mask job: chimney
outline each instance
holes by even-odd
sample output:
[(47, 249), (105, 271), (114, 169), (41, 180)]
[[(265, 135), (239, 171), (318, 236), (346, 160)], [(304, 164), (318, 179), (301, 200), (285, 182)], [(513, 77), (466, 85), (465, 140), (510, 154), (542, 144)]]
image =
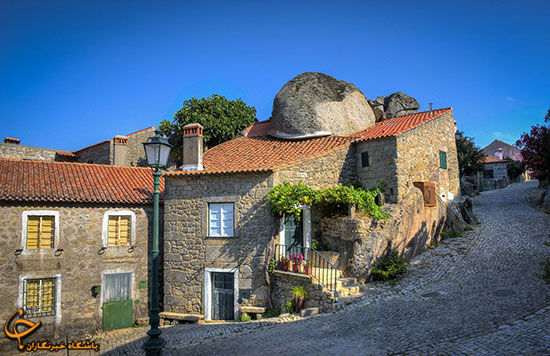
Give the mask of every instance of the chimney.
[(5, 137), (4, 139), (4, 143), (16, 144), (20, 144), (20, 139), (9, 137)]
[(500, 158), (498, 159), (503, 160), (503, 152), (502, 148), (499, 148), (497, 152), (495, 152), (495, 157)]
[(192, 123), (187, 125), (183, 127), (183, 170), (203, 170), (202, 160), (203, 158), (203, 128), (200, 124), (196, 123)]
[(125, 136), (118, 135), (113, 138), (113, 165), (119, 165), (121, 166), (128, 165), (127, 161), (128, 143), (128, 138)]

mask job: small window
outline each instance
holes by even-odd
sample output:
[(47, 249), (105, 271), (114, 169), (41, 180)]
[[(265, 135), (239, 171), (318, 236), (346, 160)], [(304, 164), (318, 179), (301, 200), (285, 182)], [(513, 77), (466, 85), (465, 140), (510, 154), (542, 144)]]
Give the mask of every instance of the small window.
[(108, 233), (107, 246), (109, 247), (130, 246), (130, 235), (131, 223), (130, 216), (122, 216), (110, 215), (108, 221)]
[(440, 163), (440, 168), (443, 169), (447, 169), (447, 154), (445, 151), (441, 151), (440, 149), (439, 153)]
[(208, 222), (209, 236), (224, 237), (233, 237), (233, 228), (234, 222), (233, 207), (233, 203), (211, 203), (209, 205)]
[(366, 151), (361, 153), (361, 159), (362, 167), (369, 167), (370, 164), (369, 159), (369, 153)]
[(490, 179), (494, 178), (494, 173), (492, 169), (487, 169), (483, 171), (484, 178), (486, 179)]
[(423, 195), (424, 205), (426, 207), (433, 207), (437, 206), (436, 194), (435, 189), (435, 183), (425, 182), (414, 182), (413, 185), (421, 190)]
[(54, 247), (55, 223), (55, 216), (34, 216), (30, 215), (27, 219), (26, 249), (46, 249)]
[(55, 298), (56, 294), (56, 278), (40, 278), (38, 279), (25, 279), (23, 289), (24, 293), (23, 298), (23, 307), (26, 317), (34, 317), (56, 315), (56, 310), (55, 308), (56, 302)]

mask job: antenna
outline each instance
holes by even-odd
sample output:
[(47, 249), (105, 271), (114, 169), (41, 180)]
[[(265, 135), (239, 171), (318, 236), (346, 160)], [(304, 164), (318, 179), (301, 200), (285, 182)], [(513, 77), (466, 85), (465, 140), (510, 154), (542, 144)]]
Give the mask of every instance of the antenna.
[(432, 107), (433, 103), (430, 102), (429, 104), (430, 110), (431, 113), (432, 111)]

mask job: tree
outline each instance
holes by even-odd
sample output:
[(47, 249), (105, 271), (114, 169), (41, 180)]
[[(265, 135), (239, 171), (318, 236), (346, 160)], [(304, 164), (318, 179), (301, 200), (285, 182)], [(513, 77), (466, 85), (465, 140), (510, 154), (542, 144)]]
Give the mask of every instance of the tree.
[(524, 173), (525, 169), (523, 162), (519, 161), (515, 161), (509, 157), (505, 157), (504, 159), (506, 162), (508, 175), (511, 181), (516, 181), (519, 176)]
[(456, 136), (456, 141), (458, 160), (460, 177), (464, 176), (473, 175), (477, 172), (483, 170), (483, 161), (485, 156), (483, 152), (474, 144), (474, 139), (464, 135), (463, 131), (457, 131)]
[(167, 120), (162, 121), (159, 128), (168, 138), (173, 147), (171, 154), (172, 158), (178, 163), (182, 163), (182, 127), (191, 123), (198, 123), (202, 125), (204, 129), (203, 133), (205, 146), (211, 147), (234, 138), (244, 129), (253, 123), (257, 121), (255, 108), (247, 105), (239, 99), (235, 100), (229, 100), (223, 96), (213, 94), (209, 97), (200, 99), (192, 98), (185, 101), (182, 108), (174, 115), (174, 120), (171, 122)]
[(522, 155), (526, 167), (535, 178), (539, 180), (541, 186), (547, 186), (550, 180), (550, 127), (543, 125), (532, 125), (530, 133), (523, 133), (515, 145), (522, 149), (521, 150)]
[(550, 108), (549, 108), (545, 117), (545, 122), (550, 122)]

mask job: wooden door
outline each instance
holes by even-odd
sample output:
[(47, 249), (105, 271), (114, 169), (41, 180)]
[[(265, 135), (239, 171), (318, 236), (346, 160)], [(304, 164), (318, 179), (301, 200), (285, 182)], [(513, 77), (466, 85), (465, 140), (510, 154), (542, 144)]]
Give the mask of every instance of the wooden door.
[(211, 314), (213, 320), (234, 320), (234, 302), (235, 298), (234, 283), (234, 274), (230, 273), (212, 272), (212, 309)]

